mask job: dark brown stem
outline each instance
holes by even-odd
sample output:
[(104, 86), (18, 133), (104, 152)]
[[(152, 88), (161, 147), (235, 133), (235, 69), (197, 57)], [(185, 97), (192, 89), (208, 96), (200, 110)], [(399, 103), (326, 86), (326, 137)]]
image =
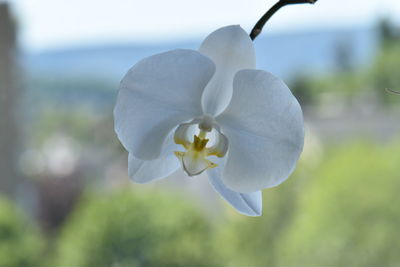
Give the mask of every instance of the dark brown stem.
[(267, 21), (282, 7), (287, 5), (298, 4), (302, 4), (306, 3), (313, 4), (318, 1), (316, 0), (280, 0), (265, 13), (256, 24), (253, 28), (250, 34), (250, 38), (253, 40), (261, 33), (262, 29)]

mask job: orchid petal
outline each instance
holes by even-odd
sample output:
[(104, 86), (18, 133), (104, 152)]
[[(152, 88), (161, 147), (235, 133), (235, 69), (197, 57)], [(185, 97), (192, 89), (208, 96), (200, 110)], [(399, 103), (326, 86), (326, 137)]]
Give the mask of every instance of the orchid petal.
[(144, 160), (156, 159), (160, 154), (162, 145), (169, 132), (180, 123), (202, 114), (202, 110), (200, 100), (205, 87), (215, 71), (214, 63), (208, 58), (193, 50), (175, 50), (147, 57), (132, 67), (122, 80), (114, 113), (115, 121), (115, 130), (122, 144), (136, 158)]
[(179, 160), (175, 156), (173, 152), (180, 147), (176, 144), (175, 144), (172, 137), (174, 133), (170, 133), (166, 139), (164, 144), (159, 158), (152, 160), (143, 160), (136, 158), (130, 152), (128, 158), (128, 174), (130, 178), (134, 181), (138, 183), (147, 183), (151, 181), (167, 177), (168, 176), (178, 169), (180, 165)]
[(214, 189), (233, 207), (242, 214), (250, 216), (260, 216), (262, 213), (262, 192), (258, 191), (250, 193), (242, 193), (236, 192), (231, 190), (225, 186), (222, 180), (222, 176), (224, 165), (225, 160), (223, 159), (218, 161), (218, 167), (211, 169), (207, 171), (209, 178), (209, 180)]
[(207, 86), (202, 97), (202, 104), (204, 112), (215, 116), (221, 113), (229, 104), (232, 94), (232, 85), (234, 76), (236, 72), (242, 69), (250, 69), (255, 68), (255, 51), (251, 40), (246, 32), (238, 25), (234, 25), (221, 28), (213, 32), (204, 40), (199, 49), (200, 52), (213, 60), (216, 65), (216, 72)]
[(228, 159), (223, 174), (223, 183), (234, 191), (243, 192), (252, 192), (277, 185), (287, 179), (294, 169), (303, 147), (304, 139), (304, 131), (301, 107), (287, 86), (279, 79), (268, 72), (257, 70), (242, 70), (236, 74), (233, 85), (234, 89), (231, 102), (227, 109), (216, 119), (229, 141)]

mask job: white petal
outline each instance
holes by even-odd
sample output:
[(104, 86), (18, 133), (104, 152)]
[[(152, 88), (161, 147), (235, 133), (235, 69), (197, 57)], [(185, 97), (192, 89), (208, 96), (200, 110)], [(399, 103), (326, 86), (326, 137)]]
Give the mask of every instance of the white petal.
[(116, 133), (124, 147), (137, 158), (148, 160), (155, 159), (159, 156), (164, 139), (171, 130), (180, 123), (202, 114), (201, 97), (204, 89), (215, 71), (215, 67), (211, 60), (196, 51), (190, 50), (174, 50), (146, 58), (141, 61), (131, 68), (121, 82), (116, 106), (114, 112)]
[(225, 186), (221, 178), (222, 172), (224, 165), (223, 160), (219, 160), (217, 168), (210, 169), (207, 171), (209, 178), (209, 180), (214, 189), (231, 205), (242, 214), (250, 216), (260, 216), (262, 213), (262, 192), (258, 191), (250, 193), (239, 193), (231, 190)]
[(251, 40), (246, 32), (238, 25), (234, 25), (221, 28), (213, 32), (204, 40), (199, 49), (200, 52), (213, 60), (216, 65), (216, 70), (215, 74), (205, 89), (202, 99), (202, 104), (204, 112), (215, 116), (221, 113), (229, 104), (232, 94), (232, 85), (234, 76), (236, 72), (242, 69), (250, 69), (255, 68), (255, 51)]
[(223, 183), (236, 192), (251, 192), (275, 186), (287, 179), (294, 169), (303, 147), (304, 139), (304, 128), (301, 107), (287, 86), (279, 79), (268, 72), (257, 70), (242, 70), (235, 75), (233, 98), (227, 109), (216, 119), (229, 141), (228, 159), (224, 170)]
[(173, 135), (174, 134), (170, 133), (167, 138), (163, 146), (161, 154), (158, 159), (150, 160), (143, 160), (135, 158), (131, 153), (129, 153), (128, 160), (128, 173), (130, 178), (134, 181), (138, 183), (146, 183), (155, 180), (167, 177), (168, 176), (178, 169), (180, 165), (179, 161), (174, 154), (174, 151), (180, 147), (173, 142)]

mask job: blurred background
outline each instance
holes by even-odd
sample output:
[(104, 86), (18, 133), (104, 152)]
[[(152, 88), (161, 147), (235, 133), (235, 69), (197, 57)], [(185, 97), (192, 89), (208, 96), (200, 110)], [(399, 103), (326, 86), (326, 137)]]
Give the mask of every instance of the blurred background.
[(306, 144), (296, 171), (286, 182), (275, 188), (264, 190), (263, 216), (254, 218), (239, 215), (210, 188), (205, 176), (188, 179), (180, 170), (167, 179), (146, 185), (135, 185), (127, 178), (127, 155), (114, 134), (112, 112), (119, 82), (128, 69), (141, 58), (173, 48), (196, 49), (207, 34), (223, 25), (239, 24), (248, 31), (275, 1), (247, 0), (160, 1), (118, 0), (114, 1), (76, 0), (0, 0), (0, 266), (238, 266), (282, 267), (295, 266), (400, 266), (400, 195), (400, 96), (385, 89), (400, 91), (400, 2), (396, 0), (320, 0), (314, 5), (287, 6), (272, 18), (255, 42), (258, 66), (283, 78), (302, 104), (306, 123)]

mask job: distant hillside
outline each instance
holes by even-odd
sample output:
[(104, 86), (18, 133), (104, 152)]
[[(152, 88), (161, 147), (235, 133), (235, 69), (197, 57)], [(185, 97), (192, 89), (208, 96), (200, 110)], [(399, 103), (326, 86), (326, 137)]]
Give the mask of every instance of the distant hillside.
[[(190, 42), (183, 42), (142, 45), (132, 44), (102, 46), (77, 48), (59, 51), (48, 51), (36, 54), (26, 54), (22, 56), (22, 65), (26, 72), (27, 76), (25, 96), (26, 106), (33, 110), (37, 111), (53, 106), (58, 108), (65, 107), (69, 108), (83, 106), (98, 109), (111, 109), (115, 102), (116, 92), (119, 82), (131, 66), (144, 57), (157, 53), (177, 48), (183, 48), (196, 49), (202, 40), (195, 40)], [(358, 29), (354, 30), (341, 30), (321, 31), (278, 34), (270, 34), (266, 32), (255, 41), (258, 68), (267, 70), (283, 78), (288, 83), (293, 75), (306, 74), (316, 75), (333, 71), (344, 61), (354, 67), (365, 64), (374, 57), (376, 48), (376, 35), (372, 29)]]
[[(351, 29), (347, 30), (333, 30), (291, 33), (273, 34), (266, 32), (255, 41), (255, 45), (257, 54), (258, 68), (267, 70), (275, 74), (286, 78), (295, 73), (302, 72), (317, 73), (330, 71), (335, 68), (339, 52), (344, 49), (350, 63), (357, 66), (366, 62), (374, 55), (376, 40), (376, 35), (372, 29)], [(144, 45), (130, 44), (77, 48), (60, 51), (50, 51), (37, 54), (25, 54), (22, 59), (23, 65), (32, 76), (53, 76), (66, 78), (71, 77), (106, 79), (112, 82), (118, 82), (132, 65), (142, 58), (160, 52), (176, 48), (183, 48), (196, 49), (202, 40), (194, 40), (189, 42), (176, 42)]]

